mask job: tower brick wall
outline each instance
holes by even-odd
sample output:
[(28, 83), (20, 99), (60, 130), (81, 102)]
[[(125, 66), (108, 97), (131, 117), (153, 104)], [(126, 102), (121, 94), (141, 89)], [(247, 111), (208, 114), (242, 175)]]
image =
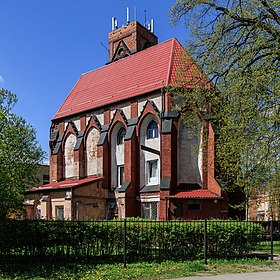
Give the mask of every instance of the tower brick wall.
[(135, 21), (123, 27), (113, 31), (109, 33), (108, 39), (109, 41), (109, 60), (111, 61), (120, 42), (123, 41), (131, 52), (137, 52), (142, 50), (150, 46), (156, 45), (158, 42), (158, 38), (154, 34), (144, 27), (143, 27), (139, 22)]

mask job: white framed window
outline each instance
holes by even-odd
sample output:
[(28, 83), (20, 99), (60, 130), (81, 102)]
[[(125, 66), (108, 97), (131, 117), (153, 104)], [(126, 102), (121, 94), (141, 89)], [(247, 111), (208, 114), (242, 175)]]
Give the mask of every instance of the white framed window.
[(119, 165), (117, 169), (118, 175), (118, 187), (121, 187), (123, 185), (124, 179), (124, 165)]
[(147, 161), (147, 165), (148, 171), (147, 169), (148, 175), (148, 184), (151, 185), (158, 184), (158, 160), (150, 160), (152, 161)]
[(64, 206), (57, 206), (55, 207), (56, 219), (57, 221), (61, 221), (64, 220)]
[(156, 122), (155, 121), (151, 121), (148, 126), (147, 129), (147, 139), (159, 138), (158, 137), (158, 126)]
[(157, 220), (158, 218), (158, 202), (142, 202), (141, 205), (141, 217), (146, 219), (153, 220)]

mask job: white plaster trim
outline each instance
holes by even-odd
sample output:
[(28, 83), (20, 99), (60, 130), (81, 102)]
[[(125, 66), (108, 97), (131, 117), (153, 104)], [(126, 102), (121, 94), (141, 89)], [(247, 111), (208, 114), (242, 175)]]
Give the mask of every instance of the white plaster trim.
[(160, 196), (146, 196), (144, 197), (137, 197), (136, 199), (141, 202), (159, 202), (160, 200)]

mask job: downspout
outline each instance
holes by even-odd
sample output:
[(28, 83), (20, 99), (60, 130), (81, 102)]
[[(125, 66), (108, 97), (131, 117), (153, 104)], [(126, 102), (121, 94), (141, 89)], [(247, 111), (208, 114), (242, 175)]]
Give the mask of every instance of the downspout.
[(76, 209), (75, 205), (75, 201), (73, 188), (71, 188), (71, 218), (72, 220), (76, 220), (75, 213), (76, 210), (75, 207)]

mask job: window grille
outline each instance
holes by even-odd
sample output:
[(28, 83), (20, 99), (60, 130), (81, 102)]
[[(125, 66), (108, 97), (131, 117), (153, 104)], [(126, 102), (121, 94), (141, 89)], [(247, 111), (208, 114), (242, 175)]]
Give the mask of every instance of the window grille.
[(157, 220), (158, 218), (158, 202), (145, 202), (141, 203), (141, 217), (146, 219), (153, 220)]
[(62, 206), (57, 206), (55, 207), (56, 213), (56, 220), (60, 221), (63, 220), (64, 220), (64, 207)]

